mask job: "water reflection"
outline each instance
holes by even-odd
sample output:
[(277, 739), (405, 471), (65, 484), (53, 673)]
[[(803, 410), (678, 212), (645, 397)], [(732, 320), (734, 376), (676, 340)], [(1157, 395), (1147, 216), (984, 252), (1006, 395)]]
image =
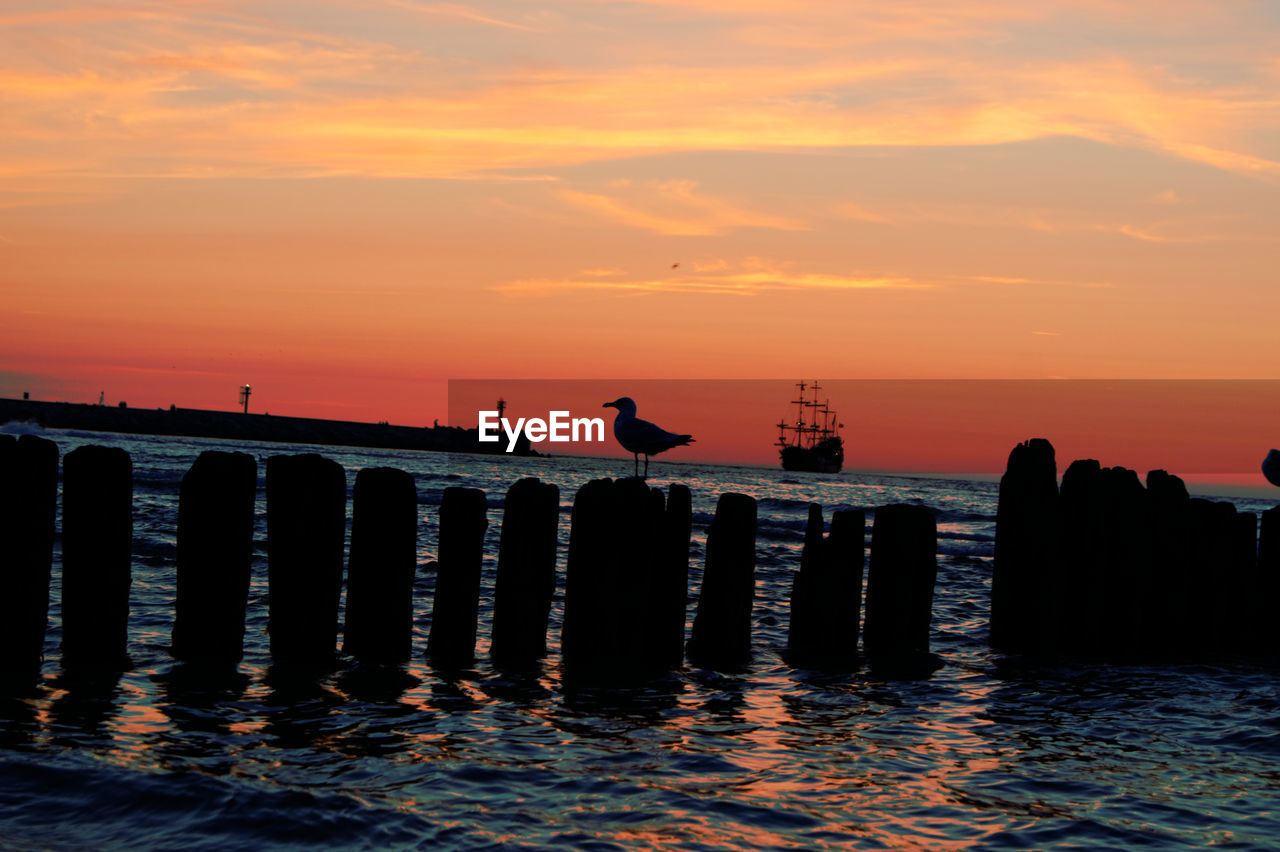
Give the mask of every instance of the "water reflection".
[(45, 691), (39, 684), (23, 682), (11, 684), (0, 683), (0, 749), (17, 748), (28, 746), (35, 742), (40, 729), (39, 712), (39, 704), (45, 695)]
[(48, 709), (47, 724), (52, 735), (52, 741), (58, 744), (73, 745), (95, 742), (109, 742), (111, 738), (110, 724), (119, 715), (120, 709), (116, 700), (122, 672), (81, 672), (62, 674), (53, 681), (53, 698)]

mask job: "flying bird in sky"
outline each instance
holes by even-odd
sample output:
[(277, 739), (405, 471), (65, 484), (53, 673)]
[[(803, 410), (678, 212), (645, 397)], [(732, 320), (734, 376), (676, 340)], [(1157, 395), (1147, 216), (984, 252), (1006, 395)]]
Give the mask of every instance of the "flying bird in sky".
[(644, 453), (645, 459), (644, 477), (646, 476), (649, 456), (663, 452), (673, 447), (686, 445), (695, 441), (690, 434), (676, 434), (665, 430), (653, 423), (636, 417), (637, 404), (629, 397), (622, 397), (614, 401), (604, 403), (602, 407), (613, 407), (619, 410), (614, 421), (613, 429), (616, 440), (626, 450), (632, 452), (635, 458), (635, 474), (639, 476), (639, 455)]

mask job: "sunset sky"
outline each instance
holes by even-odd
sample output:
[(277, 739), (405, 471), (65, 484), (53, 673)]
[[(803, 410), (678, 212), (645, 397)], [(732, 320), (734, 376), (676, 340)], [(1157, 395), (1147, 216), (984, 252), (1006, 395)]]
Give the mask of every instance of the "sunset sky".
[(79, 401), (233, 409), (246, 381), (258, 412), (422, 424), (446, 417), (448, 378), (1280, 378), (1280, 4), (1264, 2), (820, 2), (816, 0), (581, 0), (577, 2), (146, 2), (8, 2), (0, 11), (0, 395)]

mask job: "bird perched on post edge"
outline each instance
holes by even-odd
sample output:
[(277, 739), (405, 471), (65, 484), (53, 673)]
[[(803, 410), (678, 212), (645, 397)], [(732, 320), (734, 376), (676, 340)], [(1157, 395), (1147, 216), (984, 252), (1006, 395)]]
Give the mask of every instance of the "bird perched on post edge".
[(695, 441), (690, 434), (675, 434), (667, 431), (653, 423), (636, 417), (637, 404), (629, 397), (622, 397), (614, 401), (604, 403), (602, 407), (613, 407), (619, 410), (614, 420), (613, 431), (616, 439), (623, 448), (633, 453), (635, 460), (636, 475), (639, 476), (639, 454), (645, 455), (645, 475), (647, 478), (647, 468), (649, 456), (663, 452), (673, 447), (686, 445)]

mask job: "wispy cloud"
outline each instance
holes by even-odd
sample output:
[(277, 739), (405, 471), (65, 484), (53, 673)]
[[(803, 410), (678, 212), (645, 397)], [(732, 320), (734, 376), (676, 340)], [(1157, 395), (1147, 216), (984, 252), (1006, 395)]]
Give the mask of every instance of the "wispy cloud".
[[(914, 2), (867, 16), (882, 41), (876, 51), (813, 50), (778, 39), (753, 56), (739, 43), (674, 55), (654, 29), (636, 35), (648, 51), (626, 50), (610, 61), (587, 48), (580, 29), (544, 42), (534, 26), (470, 5), (400, 0), (370, 15), (362, 38), (319, 26), (298, 12), (287, 25), (213, 3), (176, 7), (142, 4), (129, 16), (82, 12), (0, 18), (0, 42), (8, 67), (0, 76), (2, 154), (38, 152), (44, 173), (193, 175), (215, 163), (215, 174), (455, 176), (515, 167), (549, 168), (607, 158), (692, 150), (787, 150), (848, 147), (994, 145), (1062, 134), (1153, 150), (1253, 177), (1280, 180), (1280, 152), (1266, 142), (1280, 127), (1273, 75), (1257, 73), (1229, 86), (1157, 63), (1115, 58), (1104, 51), (1069, 57), (1004, 56), (997, 48), (1002, 27), (1027, 25), (1037, 17), (1011, 3), (985, 3), (963, 13)], [(495, 49), (476, 49), (472, 59), (446, 61), (449, 28), (477, 25), (530, 38), (529, 50), (556, 61), (511, 60)], [(661, 233), (682, 233), (689, 219), (586, 197), (577, 199)], [(796, 13), (807, 27), (843, 32), (863, 16), (838, 13), (829, 3), (807, 3)], [(913, 29), (958, 33), (966, 36), (943, 50), (913, 48)], [(422, 17), (432, 18), (434, 51), (415, 48), (404, 27), (421, 27)], [(748, 19), (772, 19), (781, 6), (764, 2), (732, 10)], [(57, 26), (60, 52), (35, 49), (53, 37), (30, 39), (32, 31)], [(700, 11), (719, 16), (731, 12), (728, 4), (704, 2)]]
[(558, 197), (568, 204), (608, 218), (616, 223), (669, 235), (713, 235), (739, 228), (763, 228), (790, 231), (804, 230), (807, 226), (794, 219), (750, 210), (724, 199), (698, 192), (696, 182), (689, 180), (673, 180), (645, 186), (629, 193), (630, 197), (626, 201), (614, 196), (565, 189), (559, 192)]
[(387, 0), (390, 6), (442, 17), (490, 26), (526, 32), (538, 32), (539, 28), (483, 14), (468, 6), (454, 3), (421, 3), (410, 0)]
[(623, 278), (605, 281), (588, 277), (519, 279), (493, 288), (497, 291), (513, 295), (550, 295), (569, 292), (595, 292), (621, 296), (648, 294), (693, 294), (739, 296), (752, 296), (770, 292), (805, 291), (920, 290), (936, 287), (936, 283), (897, 276), (842, 274), (810, 272), (794, 272), (751, 258), (731, 269), (714, 264), (705, 271), (699, 271), (696, 263), (693, 272), (656, 278)]

